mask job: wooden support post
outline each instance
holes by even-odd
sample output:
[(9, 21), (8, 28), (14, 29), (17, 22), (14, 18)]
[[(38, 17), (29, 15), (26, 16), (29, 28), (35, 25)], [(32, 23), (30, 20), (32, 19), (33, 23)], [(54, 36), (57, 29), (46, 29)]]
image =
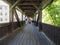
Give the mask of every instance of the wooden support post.
[(23, 11), (22, 13), (22, 22), (23, 20)]
[(36, 20), (36, 14), (35, 16), (35, 22)]
[(39, 31), (42, 31), (42, 10), (38, 10), (39, 20)]
[(35, 15), (33, 18), (35, 22)]
[(12, 20), (11, 24), (12, 28), (12, 33), (13, 31), (13, 23), (14, 17), (13, 19), (14, 11), (12, 8), (11, 12), (12, 10), (12, 18), (11, 16)]
[(34, 21), (36, 21), (36, 14), (34, 17)]
[(22, 26), (23, 24), (23, 11), (22, 13)]
[[(13, 19), (14, 12), (13, 8), (9, 11), (10, 13), (9, 15), (10, 27), (11, 28), (10, 32), (13, 32), (13, 21), (14, 17)], [(10, 7), (11, 9), (11, 4)]]
[(38, 11), (39, 21), (38, 19), (39, 25), (39, 31), (42, 31), (42, 6), (40, 4), (40, 7), (37, 7), (34, 3), (33, 5)]
[(25, 20), (26, 18), (26, 16), (24, 11), (25, 18), (24, 16)]
[[(13, 20), (14, 18), (13, 18), (14, 17), (13, 15), (14, 15), (14, 9), (18, 3), (20, 2), (21, 0), (17, 0), (13, 5), (11, 5), (11, 7), (10, 7), (10, 13), (11, 13), (11, 16), (10, 16), (10, 22), (12, 23), (11, 25), (12, 25), (12, 30), (13, 30)], [(21, 25), (18, 22), (19, 26)], [(17, 20), (18, 20), (18, 17)], [(17, 14), (17, 13), (16, 13)], [(19, 22), (19, 21), (18, 21)]]
[(36, 26), (38, 26), (39, 16), (39, 14), (37, 18)]
[(15, 16), (17, 20), (18, 26), (20, 27), (21, 26), (18, 15), (17, 14), (16, 10), (14, 10), (15, 12)]

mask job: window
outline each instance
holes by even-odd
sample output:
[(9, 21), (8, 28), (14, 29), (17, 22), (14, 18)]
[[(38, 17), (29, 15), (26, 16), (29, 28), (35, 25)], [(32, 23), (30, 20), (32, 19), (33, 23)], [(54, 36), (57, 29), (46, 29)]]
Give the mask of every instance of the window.
[(5, 18), (5, 21), (7, 21), (7, 18)]
[(7, 6), (5, 6), (5, 10), (7, 10)]
[(2, 12), (0, 12), (0, 15), (2, 15)]
[(0, 6), (1, 11), (2, 10), (2, 6)]
[(9, 4), (2, 0), (0, 2), (0, 23), (8, 23), (9, 21)]
[(2, 17), (1, 19), (0, 17), (0, 21), (3, 21)]
[(8, 13), (5, 13), (5, 17), (7, 14)]

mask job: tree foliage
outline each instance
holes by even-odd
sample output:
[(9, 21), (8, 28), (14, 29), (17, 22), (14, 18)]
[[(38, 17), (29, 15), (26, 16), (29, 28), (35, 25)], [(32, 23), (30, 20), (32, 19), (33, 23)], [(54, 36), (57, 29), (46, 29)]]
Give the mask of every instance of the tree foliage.
[(60, 26), (60, 0), (54, 0), (52, 4), (51, 4), (43, 10), (43, 15), (42, 13), (43, 17), (44, 18), (42, 18), (44, 23), (52, 24), (53, 25)]

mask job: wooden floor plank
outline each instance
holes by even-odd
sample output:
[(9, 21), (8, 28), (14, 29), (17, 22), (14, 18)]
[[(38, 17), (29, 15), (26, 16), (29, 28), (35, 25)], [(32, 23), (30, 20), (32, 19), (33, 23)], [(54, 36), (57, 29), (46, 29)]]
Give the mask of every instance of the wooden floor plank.
[(12, 40), (7, 44), (9, 45), (52, 45), (54, 44), (50, 44), (50, 42), (41, 34), (43, 33), (38, 32), (38, 29), (32, 24), (27, 24), (24, 28), (22, 32), (21, 34), (21, 32), (17, 34), (17, 36)]

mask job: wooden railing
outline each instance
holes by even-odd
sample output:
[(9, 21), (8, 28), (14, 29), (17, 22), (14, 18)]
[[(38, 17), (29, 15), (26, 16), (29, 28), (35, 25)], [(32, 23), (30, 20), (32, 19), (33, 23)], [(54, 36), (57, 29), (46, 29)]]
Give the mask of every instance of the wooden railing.
[[(13, 28), (13, 30), (14, 30), (19, 27), (16, 21), (15, 23), (14, 21), (13, 26), (13, 27), (12, 27), (12, 23), (7, 23), (6, 26), (4, 26), (0, 27), (0, 38), (6, 35), (7, 34), (12, 32), (12, 29)], [(19, 23), (23, 24), (22, 23), (24, 24), (26, 22), (22, 21)], [(22, 26), (21, 24), (20, 26)], [(8, 25), (7, 26), (7, 24), (8, 24)]]
[(47, 24), (42, 23), (42, 27), (43, 31), (50, 39), (56, 43), (56, 45), (60, 45), (60, 27)]
[[(41, 23), (42, 27), (42, 31), (46, 34), (47, 37), (51, 39), (49, 40), (51, 40), (57, 44), (55, 45), (60, 45), (60, 27), (58, 26), (54, 26), (49, 24)], [(36, 26), (36, 21), (33, 21), (35, 24)], [(38, 25), (39, 25), (39, 24), (38, 23)], [(40, 27), (39, 26), (39, 28), (40, 28)]]

